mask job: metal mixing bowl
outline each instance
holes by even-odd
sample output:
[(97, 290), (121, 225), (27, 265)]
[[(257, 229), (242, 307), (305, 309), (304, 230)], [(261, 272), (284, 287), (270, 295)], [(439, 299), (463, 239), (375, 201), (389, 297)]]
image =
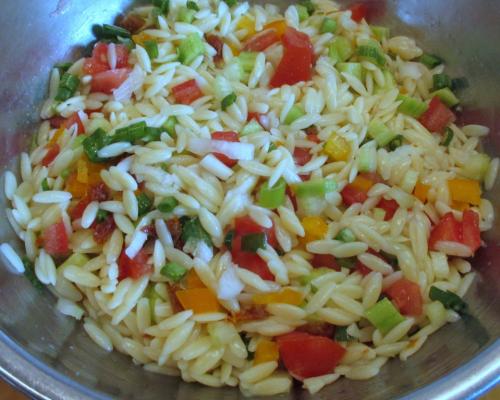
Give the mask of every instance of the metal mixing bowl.
[[(236, 389), (215, 389), (185, 383), (176, 378), (153, 375), (134, 365), (129, 358), (117, 353), (107, 354), (95, 346), (75, 321), (58, 314), (54, 307), (54, 299), (47, 291), (37, 292), (24, 277), (11, 275), (0, 265), (0, 372), (3, 377), (33, 397), (47, 399), (173, 399), (228, 400), (243, 398)], [(474, 398), (500, 380), (500, 240), (500, 222), (494, 228), (486, 237), (488, 246), (480, 251), (473, 262), (480, 275), (466, 298), (476, 319), (469, 318), (447, 326), (432, 336), (421, 350), (404, 364), (397, 360), (390, 361), (375, 379), (363, 382), (341, 380), (314, 397), (320, 399), (389, 399), (401, 397), (412, 399), (457, 399)], [(0, 15), (0, 167), (17, 169), (16, 155), (25, 148), (37, 124), (40, 105), (45, 95), (49, 70), (57, 62), (73, 59), (91, 39), (91, 24), (109, 22), (131, 4), (129, 0), (3, 0)], [(426, 50), (442, 55), (447, 61), (453, 75), (469, 77), (471, 86), (462, 97), (467, 110), (463, 118), (489, 125), (493, 133), (484, 146), (490, 154), (500, 154), (500, 47), (500, 6), (497, 0), (388, 0), (382, 21), (392, 27), (394, 33), (405, 33), (416, 38)], [(0, 216), (0, 242), (6, 241), (21, 249), (2, 212)], [(498, 214), (500, 210), (500, 184), (489, 195)], [(307, 399), (313, 397), (298, 388), (289, 395), (288, 399)], [(0, 200), (5, 208), (3, 196)]]

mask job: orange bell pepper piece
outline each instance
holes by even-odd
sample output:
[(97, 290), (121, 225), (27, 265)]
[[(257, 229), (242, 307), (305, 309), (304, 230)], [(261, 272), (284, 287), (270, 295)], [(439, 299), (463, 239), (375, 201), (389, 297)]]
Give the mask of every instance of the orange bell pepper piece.
[(367, 192), (373, 187), (375, 183), (371, 180), (364, 177), (360, 175), (358, 175), (355, 179), (350, 185), (357, 189), (366, 193)]
[(255, 365), (271, 361), (277, 361), (279, 358), (279, 354), (278, 347), (276, 343), (270, 340), (266, 339), (261, 339), (257, 344), (253, 362)]
[(481, 199), (481, 188), (479, 182), (475, 180), (461, 179), (453, 179), (448, 181), (448, 187), (450, 192), (450, 196), (453, 201), (463, 203), (475, 205), (480, 205)]
[(264, 26), (264, 30), (270, 29), (274, 29), (280, 38), (281, 39), (285, 32), (287, 27), (286, 21), (284, 20), (277, 20), (267, 24)]
[(192, 289), (188, 289), (176, 291), (175, 294), (180, 303), (185, 310), (191, 309), (194, 314), (200, 314), (207, 313), (220, 312), (222, 309), (215, 295), (207, 288), (194, 288)]
[(186, 285), (187, 289), (204, 288), (206, 287), (199, 277), (194, 269), (191, 269), (188, 273), (186, 277)]
[(72, 172), (74, 173), (71, 173), (66, 181), (65, 188), (65, 190), (71, 193), (74, 199), (75, 198), (82, 198), (86, 196), (87, 194), (89, 189), (89, 185), (87, 184), (82, 183), (78, 181), (77, 172)]
[(294, 305), (299, 306), (303, 301), (303, 294), (295, 290), (288, 288), (286, 288), (279, 292), (258, 294), (254, 295), (252, 299), (254, 304), (263, 305), (278, 303)]
[(415, 187), (413, 195), (418, 198), (423, 204), (427, 201), (428, 191), (430, 190), (430, 186), (422, 183), (418, 182)]

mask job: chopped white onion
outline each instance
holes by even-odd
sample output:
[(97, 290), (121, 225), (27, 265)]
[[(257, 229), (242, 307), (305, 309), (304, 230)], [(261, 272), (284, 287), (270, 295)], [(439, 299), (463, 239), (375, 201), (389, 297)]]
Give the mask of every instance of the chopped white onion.
[(200, 259), (206, 263), (208, 263), (212, 260), (213, 256), (213, 251), (212, 247), (208, 246), (204, 241), (200, 240), (197, 244), (192, 254), (195, 258), (199, 258)]
[(253, 160), (255, 147), (253, 144), (216, 140), (192, 138), (189, 143), (188, 149), (194, 153), (199, 155), (203, 155), (214, 152), (226, 155), (229, 158), (235, 160)]
[(218, 283), (217, 294), (218, 298), (222, 300), (231, 300), (235, 298), (243, 291), (244, 285), (238, 277), (236, 273), (234, 268), (230, 265), (224, 272), (221, 276)]
[(146, 75), (140, 67), (136, 65), (128, 77), (122, 84), (122, 85), (113, 91), (113, 94), (116, 101), (123, 102), (130, 100), (133, 92), (141, 88), (143, 84)]

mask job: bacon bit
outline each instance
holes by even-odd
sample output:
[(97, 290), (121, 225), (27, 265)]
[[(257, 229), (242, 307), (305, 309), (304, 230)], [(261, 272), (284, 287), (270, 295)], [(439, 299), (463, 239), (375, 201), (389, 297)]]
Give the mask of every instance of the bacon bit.
[(103, 222), (95, 222), (92, 226), (93, 236), (96, 243), (101, 244), (105, 243), (109, 238), (113, 232), (116, 226), (113, 217), (110, 213)]
[(264, 319), (269, 316), (269, 314), (266, 309), (266, 305), (251, 305), (250, 307), (244, 308), (239, 312), (232, 315), (231, 318), (234, 323), (256, 320), (260, 320)]
[(166, 223), (169, 231), (172, 237), (174, 243), (174, 247), (178, 249), (182, 249), (183, 245), (181, 238), (182, 232), (182, 225), (179, 218), (174, 218), (169, 220)]
[(139, 32), (144, 25), (144, 20), (140, 17), (138, 15), (132, 14), (128, 14), (124, 16), (123, 15), (118, 17), (116, 22), (117, 26), (119, 26), (127, 30), (131, 33), (133, 34)]
[(182, 312), (184, 310), (177, 297), (175, 293), (178, 291), (182, 290), (182, 289), (179, 285), (175, 284), (167, 284), (167, 291), (173, 314), (174, 313)]
[(332, 324), (324, 322), (311, 322), (296, 328), (296, 331), (303, 332), (318, 336), (333, 337), (335, 330), (335, 326)]
[(217, 35), (211, 34), (206, 34), (205, 37), (206, 40), (209, 44), (211, 46), (216, 50), (216, 54), (213, 57), (214, 62), (216, 66), (220, 66), (223, 60), (223, 47), (224, 43), (221, 38)]

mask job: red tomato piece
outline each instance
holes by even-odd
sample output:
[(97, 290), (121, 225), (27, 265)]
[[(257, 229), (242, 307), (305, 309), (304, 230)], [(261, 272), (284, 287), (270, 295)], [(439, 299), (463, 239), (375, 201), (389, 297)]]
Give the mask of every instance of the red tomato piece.
[(254, 253), (246, 252), (241, 250), (241, 246), (242, 236), (234, 236), (232, 243), (232, 249), (231, 251), (233, 262), (237, 264), (241, 267), (251, 271), (260, 276), (262, 279), (267, 280), (274, 281), (274, 275), (270, 271), (266, 263), (258, 254)]
[(195, 79), (192, 79), (175, 86), (171, 89), (177, 103), (184, 104), (188, 105), (192, 103), (196, 100), (203, 96), (203, 93), (199, 87)]
[[(211, 136), (213, 140), (217, 140), (231, 142), (239, 142), (239, 137), (238, 133), (230, 131), (225, 132), (213, 132)], [(227, 166), (231, 168), (235, 166), (239, 162), (236, 160), (234, 160), (221, 153), (213, 153), (215, 157), (216, 157)]]
[(301, 332), (293, 332), (288, 334), (278, 337), (277, 341), (281, 359), (289, 373), (295, 378), (301, 380), (312, 377), (324, 375), (332, 372), (341, 360), (346, 351), (345, 348), (333, 340), (323, 336), (316, 336)]
[(77, 134), (79, 135), (85, 133), (85, 129), (83, 124), (78, 113), (74, 112), (69, 118), (65, 119), (61, 126), (62, 126), (66, 129), (72, 128), (71, 127), (75, 124), (77, 124), (78, 129), (77, 130)]
[(42, 236), (43, 246), (46, 252), (52, 256), (61, 257), (67, 255), (69, 251), (69, 240), (64, 223), (62, 221), (49, 226), (42, 231)]
[(52, 128), (59, 129), (65, 121), (66, 119), (63, 117), (59, 116), (55, 116), (49, 119), (50, 127)]
[(384, 181), (383, 179), (378, 173), (374, 172), (369, 172), (365, 173), (361, 173), (360, 176), (373, 182), (375, 183), (373, 184), (380, 183), (384, 183)]
[(112, 234), (116, 226), (113, 217), (110, 213), (103, 222), (95, 222), (92, 226), (92, 231), (95, 242), (99, 244), (104, 244)]
[(308, 163), (312, 158), (312, 156), (310, 152), (310, 149), (304, 148), (299, 148), (297, 146), (294, 150), (293, 157), (295, 162), (298, 166), (302, 166)]
[(342, 199), (344, 204), (349, 207), (350, 206), (357, 203), (363, 203), (367, 200), (368, 196), (365, 192), (356, 188), (349, 184), (344, 187), (344, 188), (341, 192)]
[(99, 92), (107, 94), (112, 94), (113, 90), (117, 89), (128, 77), (130, 72), (130, 68), (119, 68), (121, 69), (110, 70), (102, 72), (96, 73), (93, 77), (91, 83), (91, 92)]
[(479, 224), (479, 217), (477, 213), (471, 210), (466, 210), (463, 212), (462, 227), (462, 243), (469, 247), (473, 253), (481, 246), (481, 242)]
[(379, 201), (379, 202), (376, 207), (379, 208), (383, 209), (385, 212), (384, 221), (388, 221), (392, 219), (395, 213), (399, 208), (399, 204), (394, 200), (393, 199), (387, 200), (383, 198)]
[(223, 60), (223, 56), (222, 54), (224, 43), (221, 38), (217, 35), (213, 34), (207, 34), (206, 33), (205, 38), (209, 45), (215, 49), (216, 53), (213, 57), (214, 62), (216, 66), (220, 65)]
[(156, 239), (157, 237), (156, 229), (154, 224), (150, 224), (142, 228), (141, 231), (147, 234), (149, 237), (154, 238)]
[(423, 302), (419, 285), (409, 280), (402, 278), (390, 286), (386, 291), (387, 294), (403, 315), (418, 316), (422, 314), (423, 308)]
[(338, 265), (335, 257), (331, 255), (327, 254), (326, 255), (314, 254), (314, 255), (311, 261), (311, 265), (315, 268), (319, 268), (324, 267), (340, 271), (340, 266)]
[(252, 218), (248, 216), (240, 217), (235, 219), (235, 236), (243, 236), (251, 234), (260, 233), (265, 233), (269, 245), (275, 248), (279, 246), (275, 233), (274, 226), (270, 228), (265, 228), (257, 224)]
[(359, 23), (360, 22), (367, 17), (369, 11), (367, 5), (364, 3), (357, 3), (348, 8), (351, 12), (351, 19)]
[(275, 72), (270, 82), (272, 88), (280, 87), (286, 84), (293, 85), (299, 82), (311, 80), (314, 57), (314, 51), (309, 36), (288, 26), (283, 37), (284, 54), (282, 59), (276, 68)]
[[(92, 57), (85, 59), (83, 71), (86, 74), (94, 75), (111, 69), (108, 60), (108, 44), (100, 42), (95, 45), (92, 53)], [(128, 66), (128, 59), (129, 53), (127, 47), (121, 44), (115, 44), (116, 60), (116, 68), (124, 68)]]
[(439, 222), (433, 227), (430, 234), (429, 243), (429, 250), (436, 250), (435, 246), (438, 242), (443, 241), (457, 242), (460, 243), (462, 242), (462, 230), (461, 223), (454, 218), (453, 213), (449, 212), (443, 216)]
[(88, 205), (90, 204), (91, 200), (88, 196), (82, 199), (70, 210), (69, 214), (71, 218), (72, 221), (79, 219), (82, 217), (83, 213)]
[(52, 145), (48, 148), (48, 152), (42, 160), (41, 164), (46, 167), (50, 165), (58, 155), (60, 151), (60, 147), (57, 143)]
[(250, 38), (245, 44), (242, 51), (257, 52), (261, 52), (265, 50), (272, 45), (280, 41), (280, 37), (277, 32), (273, 29), (267, 29), (267, 30), (260, 32)]
[(446, 126), (455, 120), (455, 116), (453, 112), (444, 104), (442, 102), (436, 95), (429, 104), (428, 110), (419, 118), (419, 122), (428, 130), (432, 132), (442, 133)]
[(119, 271), (119, 279), (120, 281), (129, 277), (133, 279), (138, 279), (145, 275), (150, 274), (154, 271), (151, 265), (147, 263), (148, 257), (143, 248), (132, 260), (126, 254), (124, 249), (121, 254), (118, 261)]
[(318, 135), (316, 134), (308, 134), (307, 137), (308, 140), (315, 143), (319, 144), (321, 141)]

